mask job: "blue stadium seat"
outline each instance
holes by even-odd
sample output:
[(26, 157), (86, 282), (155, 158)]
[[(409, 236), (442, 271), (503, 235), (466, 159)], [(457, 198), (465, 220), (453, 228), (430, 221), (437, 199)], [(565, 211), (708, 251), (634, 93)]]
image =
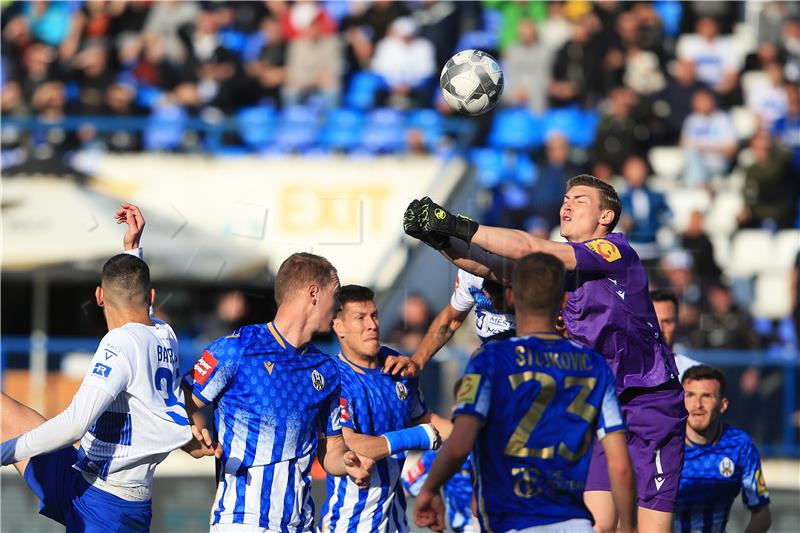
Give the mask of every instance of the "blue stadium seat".
[(147, 85), (140, 85), (137, 90), (136, 99), (137, 104), (148, 109), (154, 109), (164, 93), (160, 89)]
[(439, 147), (443, 134), (444, 125), (442, 116), (436, 111), (432, 109), (419, 109), (411, 112), (408, 121), (408, 128), (421, 130), (423, 134), (423, 141), (427, 149), (432, 152), (436, 152)]
[(377, 91), (386, 84), (381, 77), (369, 71), (361, 71), (354, 74), (351, 79), (344, 100), (347, 107), (363, 110), (367, 110), (374, 106)]
[(503, 179), (505, 163), (503, 155), (501, 151), (491, 148), (475, 148), (470, 153), (470, 159), (475, 168), (476, 178), (481, 187), (489, 189), (500, 183)]
[(369, 113), (363, 132), (360, 145), (366, 151), (373, 154), (384, 153), (394, 153), (404, 150), (406, 146), (406, 117), (399, 111), (389, 108), (379, 108)]
[(455, 49), (454, 52), (470, 49), (485, 50), (496, 50), (498, 47), (498, 37), (499, 33), (481, 30), (477, 30), (464, 33), (460, 36)]
[(265, 106), (252, 107), (244, 108), (237, 113), (236, 120), (239, 134), (245, 144), (249, 147), (256, 150), (261, 150), (267, 147), (272, 141), (275, 135), (276, 124), (277, 122), (276, 112), (274, 108)]
[(349, 109), (334, 109), (329, 112), (326, 121), (326, 123), (321, 135), (320, 141), (323, 147), (329, 150), (335, 150), (348, 152), (355, 148), (359, 144), (361, 137), (361, 131), (365, 120), (363, 113), (357, 110)]
[(580, 109), (576, 107), (568, 107), (570, 108), (554, 109), (547, 112), (544, 117), (545, 127), (545, 136), (555, 132), (560, 132), (564, 134), (572, 145), (583, 147), (589, 147), (594, 142), (596, 130), (599, 118), (596, 112), (584, 112)]
[(188, 117), (185, 109), (177, 106), (166, 106), (155, 109), (149, 118), (148, 124), (144, 132), (144, 136), (143, 141), (145, 150), (152, 150), (157, 151), (177, 149), (181, 147), (186, 128), (187, 119)]
[(489, 136), (489, 145), (501, 149), (526, 150), (540, 146), (544, 139), (544, 122), (524, 108), (512, 108), (499, 111), (494, 120)]
[(282, 112), (278, 124), (278, 128), (274, 141), (275, 147), (278, 151), (286, 153), (295, 152), (302, 152), (312, 148), (316, 145), (319, 134), (320, 115), (317, 109), (311, 107), (298, 105), (285, 108)]

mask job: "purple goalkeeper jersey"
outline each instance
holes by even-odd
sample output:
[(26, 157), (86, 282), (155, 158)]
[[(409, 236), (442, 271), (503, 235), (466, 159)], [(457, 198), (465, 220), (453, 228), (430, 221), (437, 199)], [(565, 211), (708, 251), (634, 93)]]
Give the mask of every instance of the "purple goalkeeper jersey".
[(674, 379), (678, 374), (672, 353), (663, 341), (653, 305), (648, 292), (648, 279), (640, 259), (621, 233), (611, 233), (604, 238), (569, 243), (575, 251), (577, 266), (568, 276), (567, 290), (571, 293), (562, 312), (564, 323), (571, 338), (602, 354), (616, 376), (616, 388), (619, 395), (627, 388), (638, 387), (653, 388)]

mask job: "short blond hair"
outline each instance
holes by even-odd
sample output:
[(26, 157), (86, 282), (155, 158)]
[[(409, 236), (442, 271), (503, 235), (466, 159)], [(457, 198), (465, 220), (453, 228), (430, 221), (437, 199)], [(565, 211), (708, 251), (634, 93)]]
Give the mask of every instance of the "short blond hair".
[(321, 256), (304, 252), (291, 254), (280, 266), (275, 281), (275, 301), (279, 306), (289, 295), (315, 283), (322, 287), (326, 287), (333, 282), (337, 275), (337, 270), (327, 259)]

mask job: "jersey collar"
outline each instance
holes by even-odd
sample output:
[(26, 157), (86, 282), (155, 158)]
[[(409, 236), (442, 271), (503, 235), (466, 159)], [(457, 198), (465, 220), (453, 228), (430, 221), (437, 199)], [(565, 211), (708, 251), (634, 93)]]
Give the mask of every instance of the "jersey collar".
[(274, 338), (277, 343), (284, 349), (290, 353), (300, 355), (302, 355), (306, 353), (309, 344), (304, 345), (301, 350), (297, 348), (292, 345), (282, 336), (272, 321), (266, 324), (267, 328)]
[(382, 369), (380, 365), (375, 368), (368, 368), (358, 365), (350, 360), (341, 352), (338, 355), (339, 359), (344, 362), (353, 369), (356, 373), (365, 374), (378, 374), (382, 372)]

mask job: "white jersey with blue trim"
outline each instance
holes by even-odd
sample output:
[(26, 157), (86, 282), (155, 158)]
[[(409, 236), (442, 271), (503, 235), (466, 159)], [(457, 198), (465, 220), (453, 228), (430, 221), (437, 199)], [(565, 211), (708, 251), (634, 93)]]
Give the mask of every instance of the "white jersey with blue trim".
[(514, 313), (501, 313), (494, 306), (491, 300), (483, 291), (484, 279), (460, 269), (458, 270), (454, 290), (451, 297), (450, 304), (454, 309), (464, 312), (470, 310), (474, 305), (476, 320), (476, 333), (483, 342), (495, 336), (515, 331), (516, 326)]
[(191, 437), (180, 380), (178, 342), (172, 328), (164, 323), (157, 323), (152, 326), (136, 323), (129, 323), (106, 333), (95, 353), (82, 385), (100, 389), (115, 398), (82, 438), (75, 467), (91, 478), (100, 478), (100, 486), (140, 488), (150, 486), (155, 468), (170, 452), (186, 443)]

